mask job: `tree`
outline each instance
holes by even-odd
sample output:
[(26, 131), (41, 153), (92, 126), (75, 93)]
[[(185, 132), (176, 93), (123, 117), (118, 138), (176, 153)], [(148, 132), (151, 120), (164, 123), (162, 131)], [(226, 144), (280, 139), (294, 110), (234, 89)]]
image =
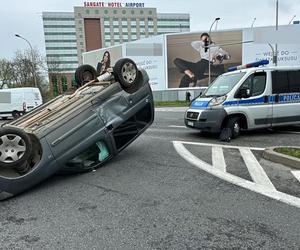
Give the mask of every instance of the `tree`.
[(4, 86), (5, 85), (9, 85), (11, 82), (13, 78), (13, 63), (10, 61), (6, 59), (0, 59), (0, 88), (1, 90)]

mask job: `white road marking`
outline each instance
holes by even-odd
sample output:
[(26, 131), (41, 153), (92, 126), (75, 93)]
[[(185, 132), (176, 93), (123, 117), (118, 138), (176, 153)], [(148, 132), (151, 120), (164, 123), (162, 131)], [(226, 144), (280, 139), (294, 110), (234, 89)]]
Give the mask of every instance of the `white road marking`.
[(223, 150), (221, 146), (213, 146), (212, 149), (212, 163), (213, 167), (217, 168), (218, 169), (223, 172), (226, 172), (226, 165), (224, 157)]
[(195, 145), (202, 146), (209, 146), (213, 147), (214, 146), (219, 146), (225, 148), (241, 149), (242, 148), (254, 150), (258, 151), (262, 151), (266, 148), (251, 147), (235, 146), (227, 145), (223, 144), (219, 144), (203, 143), (194, 142), (182, 141), (177, 141), (183, 144)]
[(275, 131), (281, 133), (294, 134), (300, 134), (300, 132), (292, 131)]
[(155, 111), (162, 112), (184, 112), (189, 108), (187, 107), (166, 107), (164, 108), (155, 108)]
[(291, 172), (298, 181), (300, 182), (300, 170), (296, 170), (298, 171), (291, 171)]
[[(183, 142), (177, 141), (173, 141), (173, 144), (178, 154), (188, 162), (196, 167), (224, 180), (236, 185), (247, 189), (266, 196), (285, 203), (296, 207), (300, 208), (300, 198), (295, 197), (278, 191), (268, 187), (238, 177), (226, 172), (223, 172), (213, 167), (207, 163), (201, 160), (195, 156), (191, 153), (184, 147)], [(189, 142), (185, 144), (190, 144)]]
[(168, 127), (175, 128), (188, 128), (185, 126), (173, 125), (169, 125)]
[(272, 189), (276, 190), (276, 189), (261, 166), (254, 155), (253, 154), (250, 149), (241, 148), (239, 150), (243, 159), (254, 182), (255, 182), (258, 184), (260, 184), (269, 188)]

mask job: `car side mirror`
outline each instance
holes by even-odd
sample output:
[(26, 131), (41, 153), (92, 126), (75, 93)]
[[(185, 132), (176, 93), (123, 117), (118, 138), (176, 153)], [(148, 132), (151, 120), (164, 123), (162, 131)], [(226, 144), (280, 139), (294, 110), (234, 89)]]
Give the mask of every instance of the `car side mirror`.
[(241, 88), (238, 93), (238, 97), (241, 98), (249, 98), (251, 96), (251, 92), (249, 88)]

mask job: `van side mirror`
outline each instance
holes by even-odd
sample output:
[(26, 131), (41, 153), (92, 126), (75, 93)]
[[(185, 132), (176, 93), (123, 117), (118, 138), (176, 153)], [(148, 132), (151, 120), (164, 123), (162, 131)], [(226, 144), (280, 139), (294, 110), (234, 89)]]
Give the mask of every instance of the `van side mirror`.
[(238, 93), (238, 97), (241, 98), (249, 98), (251, 96), (251, 92), (249, 88), (241, 88)]

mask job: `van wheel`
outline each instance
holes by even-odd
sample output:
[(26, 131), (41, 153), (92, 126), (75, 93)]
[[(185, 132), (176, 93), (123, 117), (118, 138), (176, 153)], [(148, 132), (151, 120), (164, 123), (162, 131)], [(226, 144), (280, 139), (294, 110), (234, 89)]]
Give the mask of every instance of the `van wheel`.
[(228, 119), (225, 126), (222, 130), (220, 136), (220, 140), (223, 141), (229, 142), (230, 140), (238, 137), (240, 133), (241, 128), (240, 119), (239, 117), (232, 117)]
[(20, 112), (17, 111), (13, 111), (12, 114), (13, 118), (16, 119), (20, 117)]
[(124, 58), (117, 61), (114, 67), (114, 75), (116, 79), (120, 83), (122, 87), (126, 89), (131, 87), (135, 85), (138, 81), (139, 75), (137, 67), (134, 61), (128, 58)]
[(10, 167), (18, 169), (28, 160), (31, 154), (32, 150), (32, 144), (30, 139), (28, 135), (22, 130), (18, 128), (12, 127), (2, 127), (0, 130), (0, 167)]
[(90, 65), (82, 65), (78, 67), (75, 72), (75, 80), (76, 82), (78, 87), (79, 87), (95, 79), (96, 79), (97, 75), (95, 68)]

